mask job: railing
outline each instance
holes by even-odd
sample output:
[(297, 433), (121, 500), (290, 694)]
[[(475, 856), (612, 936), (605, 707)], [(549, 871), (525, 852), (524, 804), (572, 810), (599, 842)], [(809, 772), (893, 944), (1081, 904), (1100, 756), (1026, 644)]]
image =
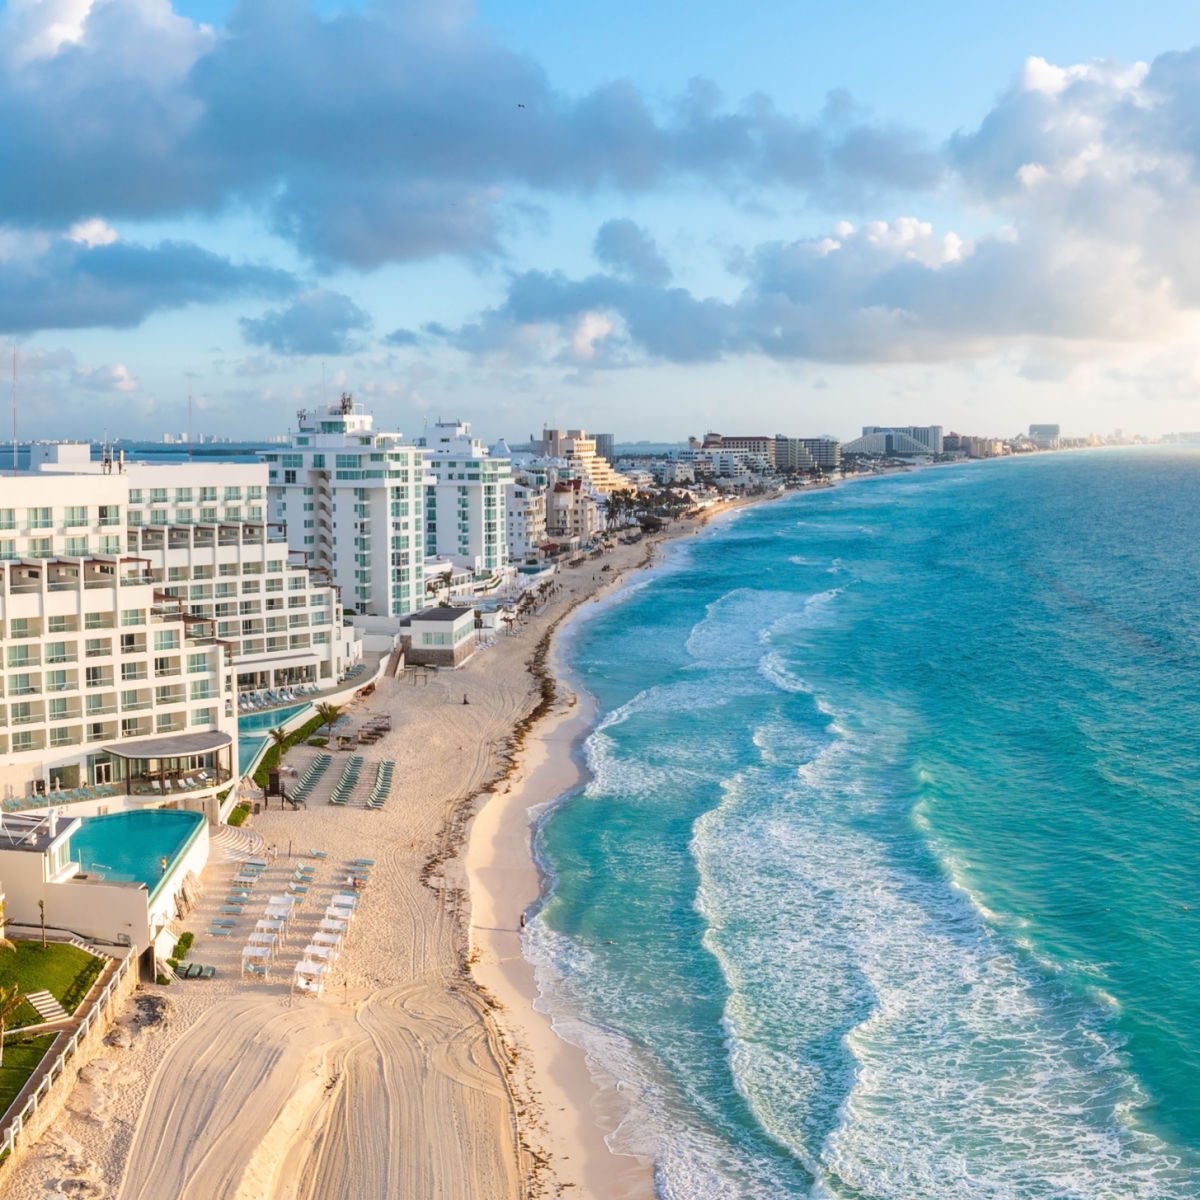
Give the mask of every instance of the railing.
[[(67, 1062), (77, 1054), (80, 1046), (113, 1001), (118, 987), (134, 967), (135, 958), (131, 950), (120, 962), (111, 978), (91, 1005), (74, 1032), (69, 1037), (62, 1033), (40, 1065), (34, 1075), (4, 1115), (3, 1122), (0, 1126), (0, 1160), (7, 1159), (12, 1153), (27, 1124), (47, 1097), (54, 1083), (63, 1077)], [(46, 1059), (52, 1055), (49, 1066), (45, 1067)], [(22, 1104), (22, 1096), (29, 1092)]]

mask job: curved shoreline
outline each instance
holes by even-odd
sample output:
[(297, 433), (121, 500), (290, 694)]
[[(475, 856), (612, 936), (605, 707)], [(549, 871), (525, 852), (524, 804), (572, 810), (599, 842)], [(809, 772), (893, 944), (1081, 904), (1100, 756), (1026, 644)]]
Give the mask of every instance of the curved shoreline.
[(599, 601), (606, 607), (645, 579), (658, 547), (697, 535), (714, 519), (728, 518), (756, 501), (745, 501), (650, 541), (642, 561), (624, 568), (592, 594), (577, 597), (543, 635), (528, 667), (543, 698), (515, 733), (508, 772), (486, 790), (491, 793), (471, 821), (461, 862), (467, 876), (470, 901), (468, 967), (505, 1045), (523, 1148), (535, 1164), (528, 1194), (540, 1197), (552, 1183), (583, 1196), (620, 1200), (653, 1200), (653, 1161), (612, 1152), (606, 1140), (625, 1114), (616, 1079), (608, 1078), (581, 1048), (558, 1035), (550, 1015), (540, 1010), (534, 967), (522, 954), (521, 920), (544, 896), (548, 880), (535, 858), (532, 839), (549, 806), (577, 791), (587, 780), (581, 747), (594, 728), (597, 704), (587, 691), (570, 681), (561, 661), (564, 636), (595, 614), (582, 608), (585, 601)]

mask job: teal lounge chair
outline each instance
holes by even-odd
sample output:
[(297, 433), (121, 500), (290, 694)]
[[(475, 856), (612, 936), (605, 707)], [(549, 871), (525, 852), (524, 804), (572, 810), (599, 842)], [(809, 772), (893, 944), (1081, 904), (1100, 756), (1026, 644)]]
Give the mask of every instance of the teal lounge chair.
[(212, 979), (215, 973), (215, 968), (211, 965), (204, 965), (201, 970), (201, 978), (205, 980)]

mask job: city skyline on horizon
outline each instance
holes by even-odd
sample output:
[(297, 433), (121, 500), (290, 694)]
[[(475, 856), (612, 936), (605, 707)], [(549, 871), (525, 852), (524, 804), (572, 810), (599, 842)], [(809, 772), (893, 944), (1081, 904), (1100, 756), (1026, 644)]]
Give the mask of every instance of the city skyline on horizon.
[(614, 3), (549, 13), (530, 3), (325, 2), (286, 10), (257, 0), (11, 0), (0, 6), (0, 147), (9, 182), (0, 186), (0, 346), (16, 360), (22, 438), (72, 437), (95, 425), (144, 441), (181, 429), (240, 427), (255, 440), (287, 429), (294, 411), (350, 389), (387, 424), (413, 434), (441, 412), (467, 411), (487, 438), (555, 424), (618, 429), (633, 443), (685, 426), (850, 436), (866, 422), (900, 420), (1001, 437), (1050, 419), (1078, 437), (1133, 425), (1149, 437), (1196, 427), (1200, 271), (1189, 252), (1200, 195), (1200, 158), (1187, 117), (1200, 90), (1200, 58), (1189, 12), (1177, 3), (1132, 17), (1117, 4), (1021, 5), (996, 19), (939, 0), (908, 16), (871, 0), (853, 33), (777, 2), (748, 13), (714, 0), (689, 11)]

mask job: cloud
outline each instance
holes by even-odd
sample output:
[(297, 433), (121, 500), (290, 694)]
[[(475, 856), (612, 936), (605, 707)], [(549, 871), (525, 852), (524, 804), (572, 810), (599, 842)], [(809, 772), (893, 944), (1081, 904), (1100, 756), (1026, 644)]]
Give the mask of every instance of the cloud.
[(443, 254), (494, 255), (505, 204), (527, 205), (529, 193), (572, 195), (606, 189), (637, 193), (677, 180), (734, 192), (781, 186), (820, 204), (854, 204), (891, 191), (936, 186), (943, 166), (918, 133), (834, 106), (808, 119), (783, 113), (764, 95), (731, 104), (711, 82), (695, 81), (676, 100), (658, 106), (633, 84), (618, 80), (578, 95), (556, 89), (539, 64), (500, 45), (456, 5), (436, 18), (409, 5), (381, 4), (322, 15), (309, 6), (266, 1), (238, 5), (218, 31), (174, 12), (167, 0), (17, 0), (0, 17), (0, 165), (0, 223), (59, 229), (88, 219), (168, 218), (250, 204), (319, 266), (346, 264), (361, 268)]
[(132, 393), (138, 391), (140, 383), (123, 363), (116, 364), (93, 367), (80, 367), (72, 371), (72, 381), (74, 385), (89, 391), (102, 392)]
[(133, 328), (152, 313), (196, 303), (210, 303), (240, 295), (280, 296), (295, 290), (295, 280), (287, 272), (251, 264), (239, 264), (188, 242), (164, 241), (152, 246), (102, 240), (96, 244), (65, 237), (32, 240), (29, 254), (9, 253), (0, 272), (0, 332), (25, 333), (37, 330), (94, 327)]
[(615, 272), (644, 283), (663, 284), (671, 279), (672, 273), (652, 237), (632, 220), (626, 218), (610, 220), (601, 226), (595, 239), (594, 252), (597, 260)]
[(385, 336), (382, 340), (388, 345), (395, 347), (406, 348), (420, 344), (420, 336), (414, 331), (402, 328), (398, 328)]
[(323, 354), (340, 355), (354, 352), (359, 346), (350, 335), (370, 328), (371, 318), (346, 295), (326, 289), (317, 289), (298, 296), (287, 308), (271, 310), (258, 318), (241, 318), (239, 322), (245, 339), (249, 344), (265, 347), (278, 354), (289, 355)]

